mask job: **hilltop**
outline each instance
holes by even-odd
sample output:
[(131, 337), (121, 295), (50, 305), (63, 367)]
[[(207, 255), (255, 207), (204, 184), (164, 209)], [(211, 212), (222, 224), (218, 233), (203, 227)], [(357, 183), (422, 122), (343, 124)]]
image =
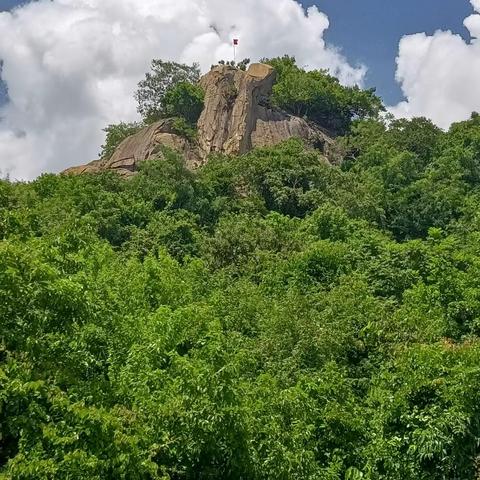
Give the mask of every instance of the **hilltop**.
[[(169, 147), (182, 154), (189, 168), (195, 168), (205, 163), (212, 154), (242, 155), (258, 147), (274, 146), (291, 138), (301, 139), (306, 146), (317, 149), (328, 161), (339, 162), (339, 156), (334, 147), (333, 135), (321, 122), (307, 118), (308, 102), (316, 99), (306, 98), (304, 115), (300, 116), (287, 111), (299, 107), (299, 102), (293, 98), (281, 108), (271, 102), (274, 86), (277, 82), (278, 73), (274, 66), (290, 81), (289, 74), (284, 71), (290, 69), (297, 75), (302, 72), (289, 57), (271, 60), (272, 64), (258, 63), (240, 68), (235, 65), (223, 64), (215, 66), (199, 80), (198, 86), (202, 93), (201, 114), (191, 129), (196, 133), (188, 136), (183, 129), (176, 128), (177, 118), (148, 119), (146, 123), (118, 144), (111, 154), (88, 164), (69, 168), (63, 173), (72, 174), (112, 170), (124, 176), (128, 176), (137, 171), (142, 161), (161, 156), (162, 147)], [(333, 78), (323, 73), (323, 81)], [(173, 89), (177, 86), (173, 81), (168, 89)], [(305, 80), (309, 74), (303, 72)], [(352, 109), (351, 117), (357, 113)], [(372, 108), (370, 113), (375, 113), (376, 109)], [(291, 88), (291, 84), (281, 86)], [(327, 89), (322, 94), (329, 94)], [(340, 92), (342, 87), (336, 86)]]

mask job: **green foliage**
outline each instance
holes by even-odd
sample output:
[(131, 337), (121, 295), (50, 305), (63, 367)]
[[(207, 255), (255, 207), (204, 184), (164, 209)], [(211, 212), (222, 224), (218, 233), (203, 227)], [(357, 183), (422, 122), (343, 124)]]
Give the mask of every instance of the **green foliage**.
[(349, 130), (352, 120), (373, 117), (374, 119), (383, 108), (381, 101), (374, 93), (374, 89), (362, 90), (357, 87), (343, 87), (337, 79), (326, 72), (317, 70), (307, 71), (296, 65), (295, 57), (284, 56), (276, 58), (263, 60), (275, 68), (277, 73), (277, 80), (274, 86), (271, 100), (273, 104), (295, 115), (304, 117), (320, 125), (335, 135), (343, 135)]
[[(243, 71), (246, 71), (249, 64), (250, 64), (250, 58), (246, 58), (238, 62), (236, 62), (233, 60), (229, 61), (221, 60), (218, 63), (218, 65), (225, 65), (229, 66), (233, 68), (236, 68)], [(216, 65), (212, 65), (212, 69), (214, 66)]]
[[(177, 153), (163, 148), (161, 160), (144, 161), (138, 173), (127, 181), (111, 173), (75, 176), (43, 175), (31, 183), (0, 182), (0, 479), (213, 479), (436, 480), (477, 478), (480, 453), (480, 163), (480, 119), (477, 115), (442, 132), (426, 119), (398, 120), (354, 119), (346, 136), (338, 140), (347, 158), (341, 166), (330, 166), (319, 153), (294, 140), (236, 157), (217, 156), (192, 173)], [(125, 124), (108, 130), (112, 144), (130, 127)], [(285, 58), (278, 66), (295, 69)], [(189, 128), (184, 115), (177, 128)]]
[(189, 123), (182, 117), (175, 117), (172, 123), (172, 129), (174, 133), (183, 137), (192, 142), (197, 139), (197, 132), (196, 127)]
[(195, 125), (203, 109), (204, 94), (200, 86), (191, 84), (186, 82), (180, 82), (166, 91), (163, 103), (164, 115), (171, 117), (179, 117), (183, 119), (189, 124)]
[[(171, 109), (175, 110), (174, 116), (180, 114), (178, 110), (195, 115), (202, 100), (202, 94), (195, 85), (199, 81), (200, 75), (199, 65), (195, 64), (191, 66), (174, 62), (158, 60), (153, 60), (151, 66), (151, 71), (146, 73), (145, 79), (139, 83), (135, 96), (138, 106), (138, 111), (147, 124), (172, 115), (169, 111)], [(193, 112), (187, 112), (188, 105), (193, 105), (196, 110)]]

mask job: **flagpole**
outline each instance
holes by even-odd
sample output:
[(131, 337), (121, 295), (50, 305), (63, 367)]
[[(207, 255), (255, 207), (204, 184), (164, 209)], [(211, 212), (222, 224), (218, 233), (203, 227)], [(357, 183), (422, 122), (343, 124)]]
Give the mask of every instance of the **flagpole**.
[(238, 45), (239, 40), (237, 39), (239, 38), (233, 38), (233, 42), (232, 40), (233, 45), (234, 61), (235, 64), (236, 62), (236, 49)]

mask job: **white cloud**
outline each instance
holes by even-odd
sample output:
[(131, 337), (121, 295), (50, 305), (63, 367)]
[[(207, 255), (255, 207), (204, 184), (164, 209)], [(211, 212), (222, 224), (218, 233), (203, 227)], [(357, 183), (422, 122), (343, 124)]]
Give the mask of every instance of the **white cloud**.
[(404, 117), (425, 116), (430, 118), (441, 127), (447, 128), (451, 123), (469, 118), (472, 111), (480, 111), (480, 89), (479, 85), (480, 73), (480, 0), (470, 0), (476, 12), (464, 20), (464, 25), (470, 31), (471, 40), (467, 42), (460, 36), (448, 31), (438, 31), (429, 36), (424, 33), (405, 36), (400, 42), (396, 78), (400, 85), (407, 100), (390, 109), (395, 115)]
[(308, 64), (309, 68), (328, 68), (346, 84), (361, 83), (366, 69), (352, 67), (338, 51), (325, 45), (323, 34), (329, 25), (328, 18), (314, 7), (305, 12), (295, 0), (40, 0), (9, 13), (0, 13), (0, 57), (4, 62), (2, 76), (8, 85), (10, 102), (0, 110), (0, 171), (14, 178), (32, 178), (44, 171), (55, 171), (96, 158), (103, 139), (102, 128), (112, 122), (137, 120), (136, 107), (132, 96), (137, 84), (149, 67), (151, 58), (170, 59), (190, 63), (198, 60), (204, 70), (217, 60), (232, 57), (231, 39), (240, 38), (239, 57), (257, 58), (287, 54), (295, 55), (301, 65)]

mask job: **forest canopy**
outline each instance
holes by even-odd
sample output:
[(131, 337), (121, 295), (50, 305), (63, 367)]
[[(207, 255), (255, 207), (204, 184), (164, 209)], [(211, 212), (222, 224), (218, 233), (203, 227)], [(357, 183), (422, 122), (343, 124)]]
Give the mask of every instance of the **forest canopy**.
[[(289, 59), (273, 60), (281, 70), (272, 101), (306, 115), (329, 119), (346, 134), (337, 140), (346, 155), (342, 165), (330, 166), (320, 154), (294, 139), (274, 147), (258, 149), (240, 157), (213, 156), (202, 168), (190, 172), (181, 156), (165, 148), (163, 158), (144, 162), (139, 172), (127, 181), (111, 172), (74, 176), (43, 175), (31, 183), (0, 181), (0, 479), (214, 479), (437, 480), (478, 478), (480, 457), (480, 121), (477, 114), (444, 132), (424, 118), (386, 122), (375, 115), (382, 109), (372, 92), (349, 89), (346, 101), (336, 80), (300, 71)], [(315, 93), (319, 84), (326, 85), (327, 103), (342, 114), (334, 119)], [(284, 86), (296, 82), (307, 94)], [(123, 135), (128, 125), (114, 134)]]

